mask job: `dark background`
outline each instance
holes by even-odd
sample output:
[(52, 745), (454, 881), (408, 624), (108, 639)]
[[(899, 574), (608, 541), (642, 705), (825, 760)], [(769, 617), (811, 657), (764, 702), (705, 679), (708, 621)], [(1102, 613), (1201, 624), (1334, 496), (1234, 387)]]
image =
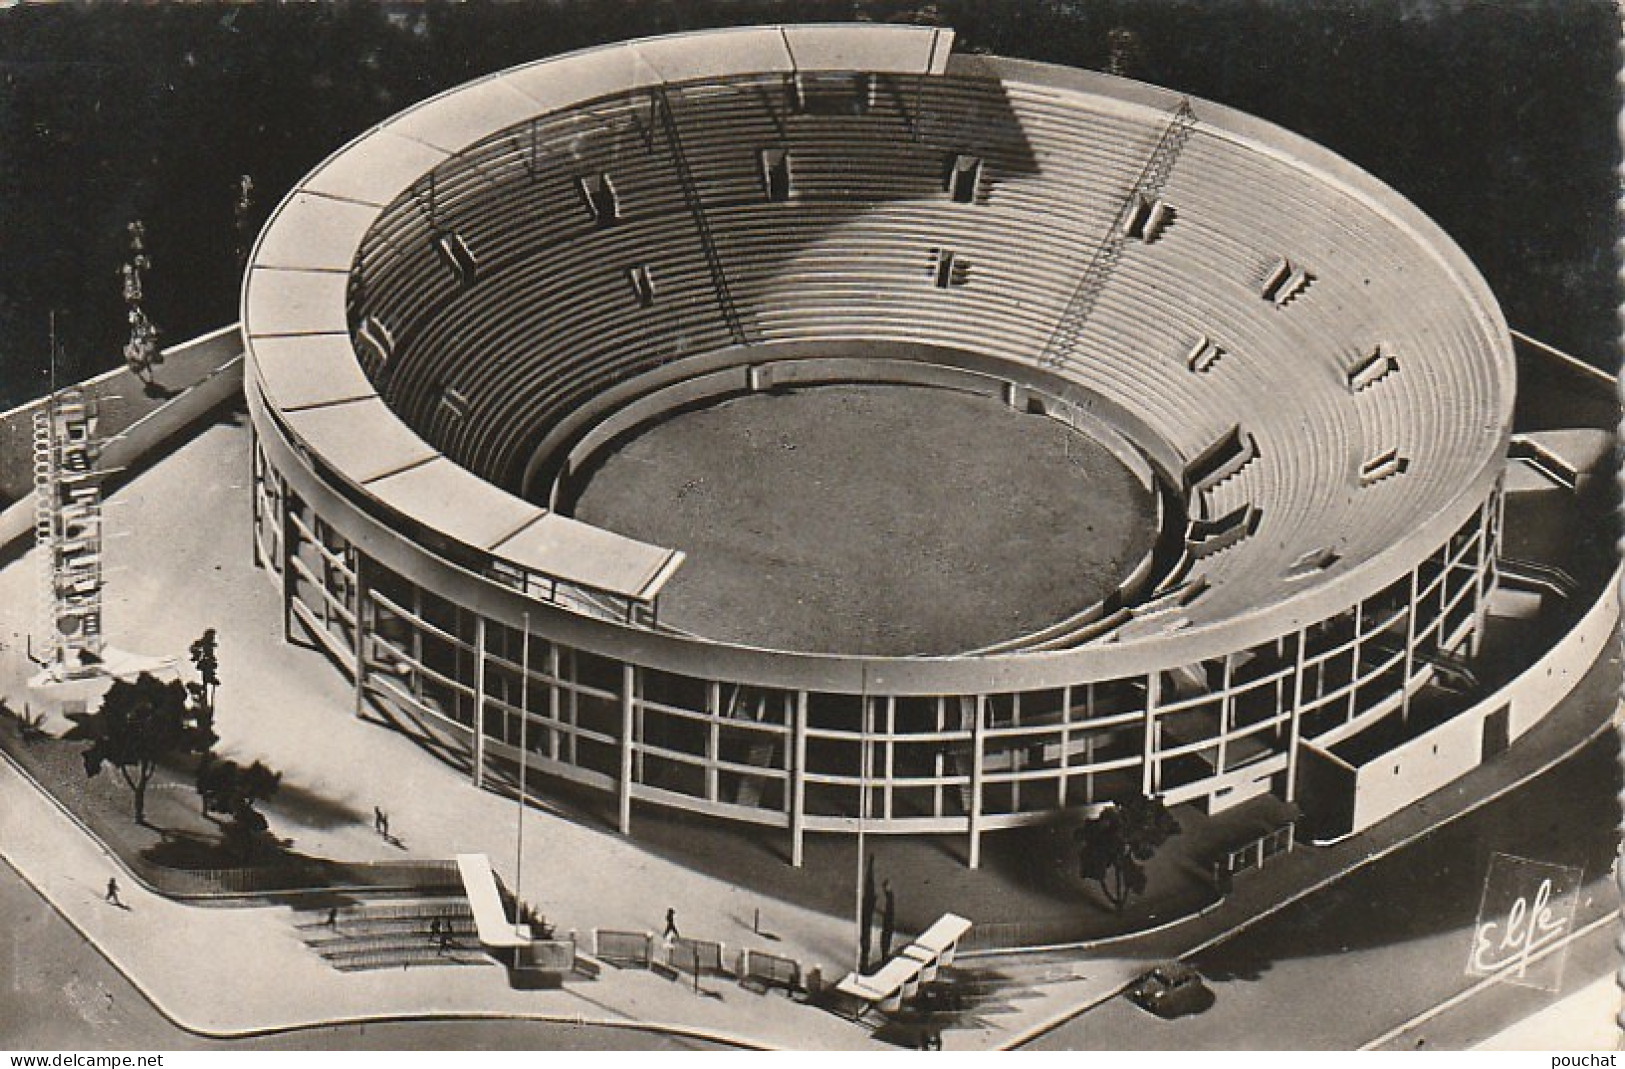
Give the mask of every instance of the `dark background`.
[(1616, 361), (1615, 219), (1619, 18), (1603, 0), (1449, 2), (1428, 0), (964, 0), (929, 5), (825, 0), (554, 0), (527, 3), (267, 5), (23, 6), (0, 11), (0, 408), (45, 391), (49, 311), (57, 311), (65, 382), (118, 364), (126, 327), (117, 268), (126, 258), (128, 220), (145, 220), (153, 266), (146, 279), (146, 308), (168, 345), (235, 320), (238, 285), (233, 217), (236, 178), (247, 172), (256, 180), (255, 230), (287, 188), (345, 140), (431, 93), (523, 61), (604, 41), (733, 23), (852, 19), (938, 21), (959, 30), (959, 47), (1104, 69), (1112, 28), (1134, 31), (1133, 76), (1260, 115), (1342, 153), (1406, 195), (1453, 235), (1495, 288), (1511, 324), (1611, 370)]

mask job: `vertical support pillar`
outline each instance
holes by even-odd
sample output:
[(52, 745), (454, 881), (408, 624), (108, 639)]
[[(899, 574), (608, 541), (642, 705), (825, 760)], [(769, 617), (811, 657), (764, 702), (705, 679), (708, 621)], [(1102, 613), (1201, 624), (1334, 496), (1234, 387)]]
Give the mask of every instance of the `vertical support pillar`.
[(622, 664), (621, 704), (621, 735), (618, 827), (621, 834), (630, 835), (631, 807), (631, 795), (634, 751), (633, 741), (634, 721), (634, 694), (635, 671), (631, 664)]
[(718, 800), (719, 788), (719, 773), (717, 763), (720, 759), (720, 727), (722, 718), (727, 714), (722, 705), (722, 688), (720, 682), (713, 680), (707, 683), (707, 701), (710, 712), (707, 725), (708, 731), (704, 789), (706, 799), (713, 802)]
[[(566, 704), (568, 712), (568, 719), (571, 730), (568, 740), (569, 763), (574, 767), (579, 767), (578, 740), (577, 730), (579, 722), (579, 695), (573, 686), (568, 692)], [(573, 648), (569, 652), (569, 674), (572, 685), (577, 679), (575, 652)]]
[(1364, 627), (1363, 600), (1354, 603), (1354, 640), (1350, 647), (1351, 665), (1348, 696), (1346, 706), (1346, 722), (1351, 721), (1358, 715), (1359, 709), (1358, 700), (1359, 684), (1361, 676), (1361, 650)]
[(1069, 683), (1062, 688), (1062, 711), (1060, 741), (1060, 751), (1058, 761), (1059, 774), (1058, 785), (1058, 807), (1064, 809), (1068, 803), (1068, 772), (1070, 765), (1070, 753), (1072, 714), (1072, 687)]
[[(939, 817), (945, 815), (944, 793), (941, 780), (944, 776), (946, 755), (944, 746), (939, 742), (933, 747), (933, 773), (936, 781), (933, 785), (933, 815)], [(934, 724), (935, 732), (940, 736), (946, 729), (946, 697), (936, 696), (933, 700), (935, 704), (935, 719)]]
[(548, 690), (548, 711), (551, 727), (548, 736), (549, 757), (557, 762), (559, 756), (561, 729), (560, 705), (561, 701), (559, 648), (555, 642), (550, 641), (548, 645), (547, 668), (549, 677)]
[(790, 823), (792, 842), (792, 866), (798, 868), (803, 866), (805, 826), (806, 749), (808, 716), (808, 693), (804, 690), (796, 691), (793, 718), (792, 758), (790, 802)]
[(1160, 724), (1157, 717), (1157, 708), (1160, 703), (1161, 680), (1159, 672), (1154, 670), (1147, 674), (1145, 709), (1145, 727), (1143, 735), (1142, 770), (1142, 794), (1149, 798), (1155, 796), (1160, 786), (1160, 771), (1157, 766), (1157, 754), (1160, 748)]
[(483, 613), (475, 612), (475, 682), (474, 711), (472, 719), (473, 739), (473, 764), (472, 781), (476, 788), (483, 788), (485, 764), (485, 743), (484, 716), (486, 705), (486, 672), (487, 620)]
[(353, 559), (353, 585), (354, 593), (351, 608), (352, 616), (354, 671), (354, 715), (358, 718), (363, 717), (367, 677), (370, 621), (368, 608), (370, 601), (367, 589), (365, 556), (352, 545)]
[(641, 675), (634, 669), (631, 678), (632, 687), (631, 694), (633, 709), (634, 768), (635, 772), (634, 778), (636, 782), (646, 782), (646, 756), (644, 748), (647, 733), (646, 712), (642, 701), (641, 684)]
[[(1086, 727), (1084, 747), (1085, 770), (1085, 802), (1092, 805), (1095, 801), (1095, 772), (1093, 767), (1095, 763), (1096, 732), (1092, 727)], [(1092, 681), (1085, 684), (1085, 720), (1086, 726), (1093, 720), (1095, 713), (1095, 694), (1096, 684)]]
[(1492, 531), (1494, 523), (1493, 514), (1498, 507), (1497, 503), (1502, 491), (1498, 484), (1491, 497), (1480, 510), (1475, 534), (1476, 546), (1474, 565), (1474, 595), (1473, 622), (1468, 655), (1475, 658), (1479, 655), (1484, 631), (1486, 626), (1489, 602), (1494, 590), (1493, 552), (1491, 547)]
[(981, 822), (983, 806), (983, 776), (986, 711), (986, 695), (977, 694), (974, 701), (975, 715), (972, 732), (971, 804), (968, 816), (969, 845), (968, 852), (968, 868), (975, 869), (979, 868), (981, 839)]
[[(1017, 774), (1025, 770), (1025, 748), (1019, 745), (1011, 745), (1011, 741), (1008, 737), (1005, 743), (1010, 760), (1010, 770)], [(1021, 696), (1019, 692), (1009, 695), (1011, 706), (1011, 727), (1021, 727)], [(1018, 775), (1009, 780), (1011, 795), (1011, 810), (1019, 812), (1021, 808), (1020, 796), (1021, 790), (1021, 780)]]
[(252, 564), (257, 569), (262, 565), (260, 545), (263, 536), (262, 525), (264, 521), (262, 505), (263, 483), (265, 478), (257, 431), (252, 421), (249, 419), (251, 476), (251, 523), (252, 531), (251, 548)]
[(883, 765), (884, 769), (883, 803), (882, 808), (884, 817), (889, 820), (893, 815), (894, 749), (894, 741), (896, 734), (896, 696), (889, 696), (884, 699), (886, 703), (886, 735)]
[(1293, 692), (1288, 743), (1285, 800), (1290, 803), (1296, 800), (1296, 774), (1298, 765), (1301, 734), (1302, 705), (1306, 650), (1306, 630), (1300, 629), (1297, 633), (1297, 643), (1293, 681)]
[(1402, 688), (1401, 715), (1401, 723), (1408, 723), (1412, 678), (1414, 670), (1414, 657), (1416, 638), (1420, 567), (1412, 569), (1409, 575), (1409, 588)]
[(284, 635), (284, 641), (291, 644), (293, 640), (293, 612), (292, 605), (296, 592), (296, 582), (292, 563), (294, 551), (293, 546), (293, 528), (292, 511), (285, 488), (282, 503), (280, 528), (282, 563), (282, 588)]
[(1221, 775), (1227, 771), (1228, 740), (1234, 721), (1233, 673), (1232, 669), (1233, 659), (1229, 654), (1222, 655), (1221, 689), (1218, 740), (1215, 774)]

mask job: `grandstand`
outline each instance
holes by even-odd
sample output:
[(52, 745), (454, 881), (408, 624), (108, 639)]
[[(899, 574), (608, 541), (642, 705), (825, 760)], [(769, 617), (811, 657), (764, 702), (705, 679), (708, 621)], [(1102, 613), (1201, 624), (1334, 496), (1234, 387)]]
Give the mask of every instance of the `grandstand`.
[[(283, 201), (253, 251), (242, 295), (259, 561), (279, 582), (290, 628), (310, 635), (354, 681), (357, 703), (385, 702), (467, 756), (475, 782), (514, 789), (522, 737), (535, 775), (612, 793), (625, 831), (637, 801), (787, 829), (797, 865), (806, 833), (965, 833), (974, 866), (982, 834), (1142, 791), (1216, 810), (1268, 791), (1329, 817), (1328, 836), (1355, 831), (1360, 776), (1335, 750), (1362, 736), (1405, 739), (1415, 699), (1462, 675), (1493, 612), (1516, 379), (1512, 340), (1485, 282), (1447, 236), (1389, 188), (1307, 140), (1221, 106), (1101, 74), (954, 51), (952, 31), (905, 25), (750, 27), (645, 40), (556, 57), (482, 79), (411, 108), (335, 152)], [(662, 621), (660, 592), (684, 564), (683, 547), (651, 545), (568, 516), (578, 474), (617, 435), (698, 402), (818, 382), (891, 382), (973, 392), (1064, 422), (1100, 441), (1158, 496), (1157, 548), (1109, 595), (1064, 621), (949, 657), (852, 656), (720, 641)], [(1411, 798), (1441, 786), (1436, 769), (1395, 768)], [(1490, 711), (1465, 701), (1452, 730), (1489, 730)], [(1530, 728), (1544, 709), (1516, 707), (1508, 734)]]

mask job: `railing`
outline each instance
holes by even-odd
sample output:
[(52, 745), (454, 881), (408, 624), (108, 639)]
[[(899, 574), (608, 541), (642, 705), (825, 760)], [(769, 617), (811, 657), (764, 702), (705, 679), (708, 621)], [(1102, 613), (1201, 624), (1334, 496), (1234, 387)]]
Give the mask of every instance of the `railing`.
[(461, 883), (453, 861), (347, 862), (307, 859), (249, 867), (214, 869), (180, 869), (159, 865), (141, 857), (125, 858), (137, 876), (159, 893), (179, 898), (207, 898), (275, 893), (356, 890), (428, 893), (461, 892)]
[(1195, 125), (1195, 117), (1188, 100), (1182, 100), (1170, 119), (1151, 155), (1112, 221), (1110, 230), (1097, 247), (1073, 291), (1063, 312), (1037, 361), (1038, 367), (1055, 368), (1068, 361), (1085, 325), (1119, 258), (1126, 238), (1123, 223), (1142, 198), (1155, 199), (1160, 195), (1175, 161)]
[(1229, 851), (1213, 864), (1213, 877), (1216, 885), (1223, 887), (1238, 874), (1263, 867), (1269, 860), (1282, 854), (1291, 852), (1295, 844), (1295, 824), (1289, 823)]
[(694, 218), (703, 256), (709, 270), (720, 309), (734, 344), (741, 345), (749, 343), (736, 307), (687, 159), (665, 87), (660, 85), (651, 91), (653, 109), (659, 118), (670, 146), (674, 167), (685, 204)]

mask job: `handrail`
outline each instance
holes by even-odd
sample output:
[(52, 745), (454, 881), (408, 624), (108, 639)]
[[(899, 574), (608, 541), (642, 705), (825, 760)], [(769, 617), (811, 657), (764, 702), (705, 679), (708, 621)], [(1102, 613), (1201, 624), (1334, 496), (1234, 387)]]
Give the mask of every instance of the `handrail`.
[(684, 201), (694, 219), (700, 240), (701, 250), (711, 276), (720, 310), (735, 344), (743, 345), (749, 342), (730, 290), (725, 272), (689, 166), (665, 86), (660, 84), (651, 90), (651, 99), (671, 149), (672, 160)]

